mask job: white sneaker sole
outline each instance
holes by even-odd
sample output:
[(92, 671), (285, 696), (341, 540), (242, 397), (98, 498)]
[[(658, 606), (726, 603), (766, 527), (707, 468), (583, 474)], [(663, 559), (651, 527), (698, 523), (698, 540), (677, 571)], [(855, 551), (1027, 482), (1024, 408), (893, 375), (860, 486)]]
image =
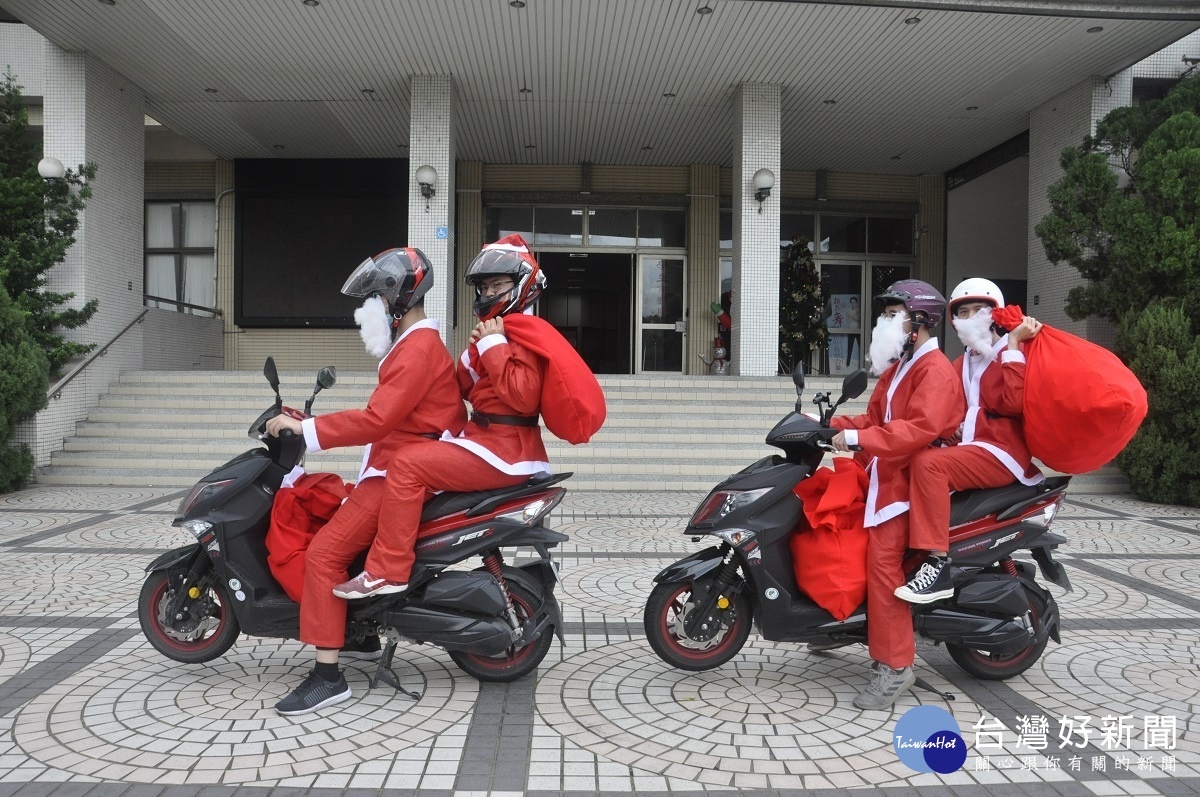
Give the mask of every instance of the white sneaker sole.
[(407, 590), (407, 585), (386, 585), (369, 592), (347, 591), (341, 591), (336, 588), (332, 591), (336, 597), (348, 600), (364, 599), (366, 598), (398, 593), (403, 592)]
[(951, 598), (954, 594), (953, 588), (936, 592), (923, 594), (913, 592), (905, 586), (901, 586), (894, 591), (894, 595), (898, 598), (907, 602), (921, 605), (935, 602)]
[(352, 690), (348, 687), (344, 692), (330, 697), (314, 706), (296, 710), (287, 711), (276, 708), (277, 713), (284, 716), (293, 716), (306, 714), (314, 712), (331, 705), (335, 705), (350, 699), (352, 696)]

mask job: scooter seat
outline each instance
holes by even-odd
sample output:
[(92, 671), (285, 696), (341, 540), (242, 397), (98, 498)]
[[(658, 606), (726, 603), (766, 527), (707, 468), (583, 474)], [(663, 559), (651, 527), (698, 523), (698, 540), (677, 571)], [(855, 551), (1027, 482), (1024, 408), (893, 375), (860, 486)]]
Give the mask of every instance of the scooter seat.
[(1038, 485), (1029, 486), (1018, 483), (998, 488), (965, 491), (954, 494), (951, 498), (951, 515), (950, 524), (952, 528), (1002, 511), (1018, 503), (1032, 499), (1043, 493), (1060, 486), (1064, 481), (1060, 476), (1046, 480)]
[(552, 476), (533, 477), (523, 484), (515, 486), (475, 492), (444, 492), (435, 496), (425, 503), (420, 520), (424, 523), (439, 518), (465, 511), (468, 517), (483, 514), (498, 506), (511, 500), (541, 491), (572, 476), (572, 471)]

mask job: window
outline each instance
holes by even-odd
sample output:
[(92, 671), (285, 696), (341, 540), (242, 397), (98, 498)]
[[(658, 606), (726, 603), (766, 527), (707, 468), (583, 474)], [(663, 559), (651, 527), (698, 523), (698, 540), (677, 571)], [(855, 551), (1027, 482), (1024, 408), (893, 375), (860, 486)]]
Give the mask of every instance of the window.
[(596, 208), (588, 210), (589, 217), (588, 226), (588, 245), (593, 246), (614, 246), (631, 247), (637, 244), (637, 210), (630, 208)]
[(913, 222), (911, 218), (868, 217), (867, 251), (873, 253), (912, 255), (913, 250)]
[(793, 237), (805, 238), (809, 243), (808, 247), (810, 251), (815, 251), (815, 246), (813, 242), (814, 230), (814, 216), (809, 214), (800, 214), (784, 212), (780, 214), (780, 247), (785, 250), (790, 247)]
[(513, 234), (520, 234), (528, 243), (533, 241), (533, 209), (529, 207), (504, 207), (490, 207), (485, 210), (485, 239), (489, 242), (494, 242)]
[(643, 208), (638, 210), (638, 245), (645, 247), (676, 247), (681, 248), (686, 246), (686, 211), (650, 209)]
[(555, 207), (540, 207), (535, 209), (534, 229), (535, 233), (533, 243), (539, 245), (583, 245), (583, 210), (579, 208)]
[(821, 215), (821, 233), (820, 252), (838, 252), (861, 253), (866, 251), (866, 217), (853, 217)]
[(215, 208), (213, 203), (193, 202), (155, 203), (145, 205), (145, 276), (144, 289), (146, 305), (212, 317), (216, 294), (216, 275), (214, 240)]

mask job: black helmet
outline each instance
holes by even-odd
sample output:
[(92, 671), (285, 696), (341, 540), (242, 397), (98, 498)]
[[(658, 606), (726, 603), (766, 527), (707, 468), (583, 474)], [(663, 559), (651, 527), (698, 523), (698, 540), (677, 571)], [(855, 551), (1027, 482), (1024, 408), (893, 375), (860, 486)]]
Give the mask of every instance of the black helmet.
[[(471, 263), (465, 275), (465, 281), (476, 289), (474, 312), (481, 321), (523, 311), (534, 304), (546, 286), (546, 278), (520, 235), (513, 234), (486, 246)], [(482, 292), (482, 283), (487, 277), (508, 276), (514, 280), (514, 287), (505, 293), (486, 298)]]
[(945, 312), (946, 300), (940, 292), (927, 282), (914, 279), (907, 279), (892, 283), (886, 290), (875, 298), (886, 305), (900, 303), (914, 319), (931, 330), (939, 324)]
[(392, 248), (365, 260), (355, 269), (341, 289), (341, 293), (354, 297), (363, 298), (378, 294), (387, 301), (395, 318), (400, 318), (419, 302), (433, 285), (433, 271), (430, 262), (421, 250), (414, 248)]

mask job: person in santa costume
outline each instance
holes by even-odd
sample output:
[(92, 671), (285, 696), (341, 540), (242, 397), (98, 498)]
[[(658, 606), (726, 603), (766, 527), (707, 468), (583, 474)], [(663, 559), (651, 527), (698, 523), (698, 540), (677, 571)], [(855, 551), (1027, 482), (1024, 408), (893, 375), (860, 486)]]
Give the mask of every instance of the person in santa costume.
[(1041, 323), (1027, 316), (1009, 333), (992, 322), (992, 310), (1005, 306), (1003, 295), (996, 284), (980, 277), (962, 281), (952, 292), (949, 305), (951, 320), (966, 350), (953, 364), (968, 404), (964, 421), (954, 439), (957, 445), (920, 452), (912, 465), (910, 524), (927, 544), (910, 546), (930, 551), (928, 557), (911, 575), (909, 581), (895, 590), (895, 596), (911, 603), (924, 604), (952, 597), (954, 590), (948, 550), (950, 515), (950, 492), (969, 489), (1001, 487), (1017, 481), (1030, 486), (1045, 479), (1033, 462), (1022, 431), (1025, 360), (1019, 344), (1039, 334)]
[[(364, 409), (350, 409), (300, 421), (281, 414), (267, 422), (267, 433), (277, 436), (285, 431), (304, 436), (307, 449), (312, 452), (348, 446), (367, 446), (356, 486), (329, 522), (318, 531), (307, 550), (303, 592), (300, 604), (300, 641), (316, 647), (316, 667), (298, 688), (275, 706), (284, 715), (304, 714), (351, 698), (351, 690), (338, 666), (339, 650), (345, 643), (346, 603), (333, 595), (332, 588), (347, 578), (350, 563), (369, 547), (377, 534), (389, 463), (418, 449), (433, 446), (442, 434), (461, 432), (467, 417), (456, 383), (453, 361), (440, 336), (438, 321), (425, 317), (422, 298), (433, 284), (433, 268), (424, 254), (414, 247), (388, 250), (364, 261), (351, 275), (340, 292), (366, 301), (354, 314), (369, 353), (380, 358), (377, 385)], [(374, 651), (366, 651), (378, 657), (379, 640), (372, 638)]]
[[(932, 537), (925, 538), (908, 524), (910, 469), (915, 455), (941, 439), (952, 437), (966, 410), (956, 373), (932, 334), (945, 313), (946, 299), (932, 286), (920, 280), (900, 280), (876, 298), (885, 306), (873, 332), (870, 354), (873, 372), (882, 372), (862, 416), (832, 418), (831, 425), (841, 430), (830, 442), (839, 452), (861, 447), (855, 456), (869, 475), (864, 524), (868, 530), (867, 589), (868, 642), (874, 665), (869, 684), (853, 701), (861, 709), (885, 709), (914, 684), (915, 642), (910, 605), (896, 597), (893, 591), (906, 580), (902, 562), (908, 547), (929, 548)], [(822, 650), (841, 645), (810, 645), (811, 649)]]
[[(469, 267), (465, 279), (475, 290), (474, 310), (479, 320), (457, 364), (457, 380), (462, 395), (473, 408), (462, 436), (444, 435), (442, 441), (391, 463), (379, 531), (360, 575), (334, 587), (334, 594), (347, 599), (358, 599), (405, 589), (414, 560), (420, 514), (427, 495), (439, 491), (471, 492), (513, 486), (551, 472), (538, 421), (548, 359), (506, 334), (505, 318), (512, 319), (513, 333), (523, 315), (530, 312), (546, 285), (546, 278), (523, 240), (515, 235), (485, 246)], [(563, 346), (570, 346), (549, 324), (541, 323), (541, 335), (556, 337)]]

